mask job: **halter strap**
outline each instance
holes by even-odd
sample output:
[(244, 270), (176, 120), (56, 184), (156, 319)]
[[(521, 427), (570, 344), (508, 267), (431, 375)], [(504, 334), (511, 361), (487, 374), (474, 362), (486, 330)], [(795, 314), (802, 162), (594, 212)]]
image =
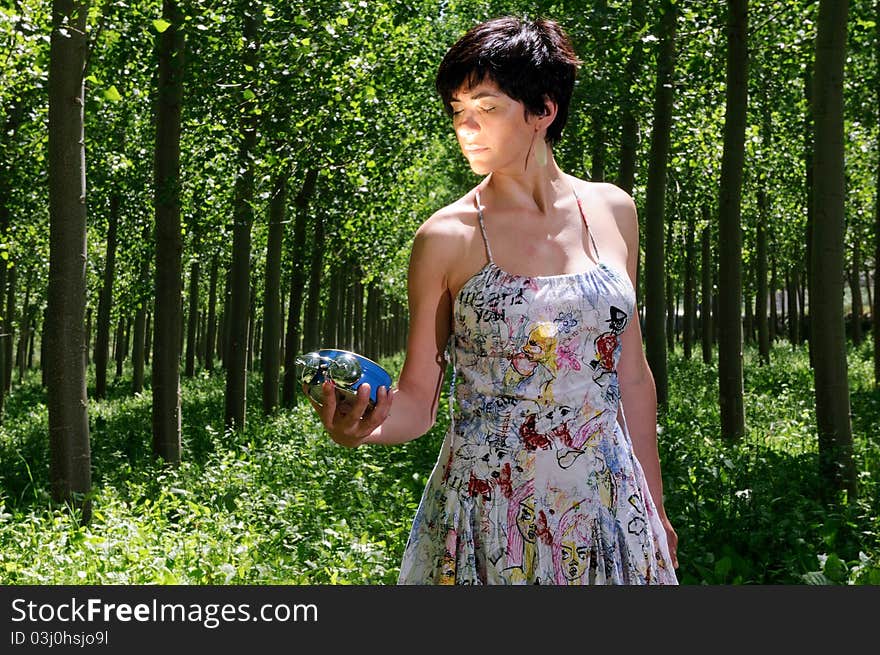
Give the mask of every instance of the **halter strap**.
[(579, 211), (593, 247), (596, 257), (596, 261), (597, 263), (601, 261), (601, 257), (598, 250), (592, 231), (590, 230), (588, 220), (584, 211), (581, 200), (572, 184), (571, 188), (576, 200)]
[[(488, 237), (485, 228), (483, 211), (484, 207), (481, 201), (480, 190), (478, 187), (475, 192), (476, 204), (478, 212), (478, 219), (489, 262), (494, 264), (494, 261)], [(593, 247), (597, 263), (601, 261), (601, 257), (592, 232), (589, 227), (589, 223), (582, 205), (582, 202), (572, 184), (571, 188), (576, 201), (579, 212), (588, 235)]]
[(483, 210), (483, 206), (481, 202), (480, 192), (479, 187), (476, 191), (476, 203), (478, 211), (478, 215), (479, 223), (487, 254), (490, 263), (494, 263), (494, 261), (491, 250), (484, 223)]

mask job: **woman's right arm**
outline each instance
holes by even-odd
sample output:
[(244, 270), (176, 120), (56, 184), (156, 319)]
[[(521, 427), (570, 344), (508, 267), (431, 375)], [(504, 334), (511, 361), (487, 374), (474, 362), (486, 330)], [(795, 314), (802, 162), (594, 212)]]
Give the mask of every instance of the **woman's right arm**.
[(451, 237), (442, 226), (449, 223), (434, 216), (419, 228), (415, 236), (409, 264), (408, 281), (409, 325), (406, 357), (396, 386), (389, 395), (381, 387), (377, 393), (377, 403), (372, 412), (361, 418), (366, 407), (369, 391), (367, 385), (362, 385), (353, 406), (346, 414), (338, 412), (331, 382), (324, 383), (322, 408), (313, 403), (332, 439), (343, 446), (354, 447), (367, 443), (391, 445), (406, 442), (425, 434), (435, 422), (446, 365), (444, 353), (450, 330), (452, 305), (448, 285), (448, 270), (455, 256), (457, 239)]

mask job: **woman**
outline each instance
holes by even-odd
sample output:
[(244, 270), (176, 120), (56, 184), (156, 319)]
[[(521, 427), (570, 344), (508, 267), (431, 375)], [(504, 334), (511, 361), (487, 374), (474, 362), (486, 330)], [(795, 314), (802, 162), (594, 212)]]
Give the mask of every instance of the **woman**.
[(399, 583), (514, 584), (676, 584), (676, 534), (665, 514), (656, 435), (656, 391), (643, 351), (634, 291), (638, 248), (638, 222), (632, 197), (612, 184), (586, 182), (560, 171), (551, 152), (565, 123), (579, 61), (562, 29), (550, 20), (525, 21), (506, 16), (473, 27), (444, 56), (435, 83), (451, 119), (461, 150), (474, 172), (484, 178), (474, 189), (424, 222), (415, 235), (409, 269), (410, 327), (406, 358), (395, 390), (378, 389), (376, 407), (365, 415), (369, 389), (363, 385), (353, 405), (337, 405), (330, 381), (323, 386), (323, 407), (313, 403), (332, 439), (343, 446), (402, 443), (426, 433), (434, 423), (449, 350), (454, 372), (451, 426), (415, 517), (400, 571)]

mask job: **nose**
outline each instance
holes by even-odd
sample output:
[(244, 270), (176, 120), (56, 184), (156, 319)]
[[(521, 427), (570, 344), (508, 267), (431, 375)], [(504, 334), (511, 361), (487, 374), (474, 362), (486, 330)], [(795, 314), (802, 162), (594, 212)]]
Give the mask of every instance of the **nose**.
[(460, 135), (467, 136), (471, 135), (480, 131), (480, 126), (476, 118), (475, 113), (464, 109), (458, 116), (456, 128), (457, 131)]

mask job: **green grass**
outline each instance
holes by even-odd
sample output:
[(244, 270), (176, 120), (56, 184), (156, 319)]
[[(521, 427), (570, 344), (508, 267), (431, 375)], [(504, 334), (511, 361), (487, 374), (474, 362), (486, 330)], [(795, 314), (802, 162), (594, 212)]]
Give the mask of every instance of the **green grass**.
[[(44, 392), (35, 371), (7, 398), (0, 441), (0, 584), (393, 584), (417, 501), (436, 458), (447, 423), (445, 396), (437, 425), (425, 437), (401, 446), (345, 449), (330, 441), (308, 405), (262, 417), (258, 375), (250, 379), (247, 429), (237, 434), (223, 431), (223, 372), (182, 380), (184, 461), (178, 469), (159, 468), (150, 460), (150, 395), (131, 396), (129, 376), (110, 383), (107, 400), (89, 402), (93, 467), (94, 515), (90, 525), (79, 525), (75, 512), (52, 506), (48, 492), (47, 418)], [(880, 477), (880, 394), (874, 390), (868, 345), (850, 352), (852, 405), (860, 494), (829, 509), (820, 502), (812, 377), (806, 350), (778, 344), (773, 351), (771, 367), (759, 367), (754, 350), (745, 349), (747, 437), (730, 446), (719, 437), (716, 368), (674, 353), (670, 357), (670, 405), (660, 418), (666, 508), (680, 537), (678, 578), (685, 584), (768, 584), (837, 583), (880, 584), (880, 523), (877, 491)], [(399, 355), (381, 362), (396, 374), (403, 361)]]
[[(47, 416), (36, 374), (7, 400), (7, 416), (0, 437), (0, 584), (138, 584), (161, 583), (198, 584), (393, 584), (411, 520), (424, 482), (435, 459), (445, 422), (441, 420), (430, 435), (400, 447), (340, 448), (320, 431), (320, 424), (308, 404), (264, 418), (259, 408), (259, 377), (250, 378), (247, 428), (237, 435), (223, 430), (223, 377), (202, 375), (182, 382), (184, 462), (178, 469), (159, 468), (150, 461), (150, 396), (127, 396), (127, 379), (108, 389), (108, 401), (89, 401), (93, 465), (94, 511), (92, 523), (84, 527), (64, 508), (50, 508), (48, 490)], [(401, 367), (400, 357), (382, 362), (394, 371)]]
[(820, 501), (813, 381), (807, 350), (779, 343), (771, 352), (771, 366), (759, 366), (756, 349), (747, 347), (744, 354), (746, 438), (732, 445), (721, 439), (718, 403), (717, 361), (706, 367), (699, 356), (689, 362), (674, 354), (670, 359), (670, 404), (661, 418), (660, 450), (663, 467), (667, 511), (679, 536), (680, 581), (685, 584), (764, 584), (845, 583), (880, 584), (880, 504), (878, 500), (880, 465), (880, 393), (873, 389), (872, 365), (867, 344), (849, 354), (855, 457), (860, 474), (858, 499), (841, 499), (830, 508)]

